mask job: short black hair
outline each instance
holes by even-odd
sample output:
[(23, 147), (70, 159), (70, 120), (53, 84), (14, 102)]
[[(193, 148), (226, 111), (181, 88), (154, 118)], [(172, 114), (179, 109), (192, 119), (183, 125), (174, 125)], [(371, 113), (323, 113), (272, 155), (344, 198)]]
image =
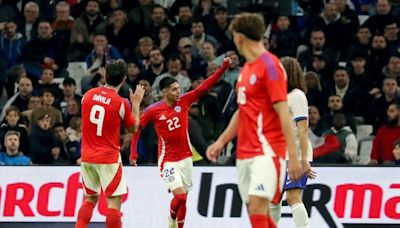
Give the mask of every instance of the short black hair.
[(170, 86), (170, 85), (176, 82), (178, 82), (177, 80), (171, 77), (167, 77), (163, 78), (159, 83), (159, 86), (161, 91), (165, 88), (171, 87)]
[(113, 60), (105, 66), (106, 70), (106, 80), (107, 84), (112, 86), (116, 86), (120, 85), (127, 74), (128, 70), (127, 64), (126, 64), (124, 60), (120, 59), (122, 60)]
[(64, 124), (59, 122), (58, 122), (54, 124), (53, 129), (53, 130), (59, 127), (61, 127), (65, 130)]
[(55, 96), (55, 94), (53, 90), (48, 87), (46, 87), (41, 91), (40, 95), (41, 97), (44, 96), (45, 93), (50, 93), (54, 98)]
[(69, 77), (66, 77), (63, 81), (63, 86), (70, 85), (75, 85), (76, 87), (76, 82), (73, 78)]

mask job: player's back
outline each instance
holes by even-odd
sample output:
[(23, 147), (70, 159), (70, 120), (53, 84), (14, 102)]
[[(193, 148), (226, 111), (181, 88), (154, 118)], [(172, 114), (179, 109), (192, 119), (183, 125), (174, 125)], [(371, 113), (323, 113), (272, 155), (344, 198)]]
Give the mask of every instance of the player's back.
[[(82, 147), (81, 151), (82, 155), (82, 161), (92, 163), (118, 163), (120, 146), (120, 134), (121, 120), (126, 119), (126, 115), (131, 115), (128, 101), (119, 96), (115, 90), (103, 87), (99, 87), (90, 90), (85, 94), (82, 100)], [(124, 123), (133, 124), (133, 120)]]

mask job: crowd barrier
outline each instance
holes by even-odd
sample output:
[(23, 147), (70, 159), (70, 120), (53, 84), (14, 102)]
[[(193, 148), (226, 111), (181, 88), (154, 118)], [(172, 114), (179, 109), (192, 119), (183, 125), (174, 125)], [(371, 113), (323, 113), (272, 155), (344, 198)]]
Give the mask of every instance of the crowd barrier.
[[(400, 169), (395, 167), (316, 167), (317, 179), (310, 181), (307, 189), (304, 194), (304, 201), (309, 214), (312, 227), (399, 227), (400, 221)], [(0, 167), (0, 227), (42, 227), (73, 227), (82, 198), (81, 180), (79, 171), (79, 167)], [(193, 175), (193, 190), (189, 193), (187, 210), (186, 227), (190, 228), (213, 227), (246, 228), (250, 226), (245, 206), (240, 199), (237, 186), (237, 170), (233, 167), (195, 167)], [(157, 167), (124, 167), (129, 190), (122, 207), (123, 217), (123, 227), (160, 228), (167, 227), (167, 219), (171, 197), (163, 185)], [(95, 210), (92, 220), (95, 224), (90, 227), (104, 227), (106, 208), (104, 198)], [(289, 206), (283, 206), (283, 217), (278, 227), (294, 227)]]

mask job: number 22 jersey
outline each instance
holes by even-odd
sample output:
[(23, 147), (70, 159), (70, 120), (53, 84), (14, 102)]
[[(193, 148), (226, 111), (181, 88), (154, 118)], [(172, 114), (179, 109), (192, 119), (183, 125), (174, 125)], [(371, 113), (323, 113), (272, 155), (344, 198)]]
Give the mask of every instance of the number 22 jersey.
[(121, 122), (123, 122), (126, 128), (130, 128), (134, 126), (134, 116), (132, 113), (128, 100), (119, 96), (115, 90), (104, 87), (100, 87), (89, 90), (82, 99), (82, 141), (81, 156), (82, 162), (101, 164), (106, 164), (117, 163), (119, 159), (120, 147), (120, 134)]

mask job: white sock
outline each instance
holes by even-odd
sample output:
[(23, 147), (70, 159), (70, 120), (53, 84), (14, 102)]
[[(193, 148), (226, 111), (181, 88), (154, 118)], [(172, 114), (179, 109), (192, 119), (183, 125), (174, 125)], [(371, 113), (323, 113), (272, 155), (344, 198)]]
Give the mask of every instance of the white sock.
[(282, 202), (280, 202), (276, 205), (275, 205), (271, 203), (270, 206), (270, 215), (272, 219), (273, 219), (277, 226), (281, 217), (281, 212)]
[(291, 206), (291, 207), (293, 218), (296, 228), (310, 228), (308, 215), (305, 207), (303, 203), (297, 203)]

